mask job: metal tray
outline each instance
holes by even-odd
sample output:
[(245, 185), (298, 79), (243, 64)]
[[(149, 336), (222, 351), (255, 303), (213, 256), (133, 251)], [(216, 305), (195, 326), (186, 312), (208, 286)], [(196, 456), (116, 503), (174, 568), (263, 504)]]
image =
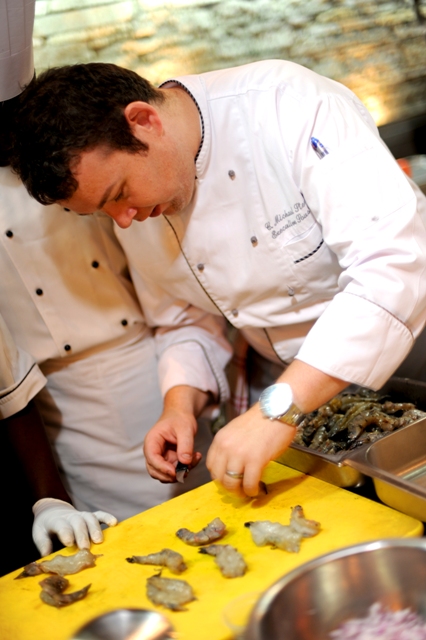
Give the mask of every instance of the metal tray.
[[(384, 436), (373, 444), (366, 444), (353, 451), (343, 451), (338, 454), (324, 454), (293, 443), (276, 461), (285, 465), (328, 482), (342, 488), (358, 487), (365, 483), (366, 476), (373, 477), (373, 465), (363, 457), (367, 451), (398, 434), (415, 424), (424, 423), (423, 419)], [(380, 389), (380, 393), (388, 395), (392, 401), (413, 402), (420, 409), (426, 411), (426, 383), (404, 378), (393, 377)], [(360, 387), (350, 386), (348, 391), (356, 391)], [(426, 466), (426, 443), (424, 451)]]
[(381, 501), (399, 511), (425, 522), (426, 518), (426, 418), (410, 424), (369, 445), (362, 451), (358, 451), (346, 462), (354, 469), (365, 475), (372, 477), (376, 492)]

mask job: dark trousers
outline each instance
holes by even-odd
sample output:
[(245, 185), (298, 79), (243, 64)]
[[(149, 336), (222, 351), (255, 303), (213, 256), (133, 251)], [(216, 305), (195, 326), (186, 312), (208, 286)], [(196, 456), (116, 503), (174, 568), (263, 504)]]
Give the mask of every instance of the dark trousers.
[(40, 555), (32, 540), (32, 526), (33, 520), (32, 505), (34, 501), (32, 493), (18, 459), (7, 435), (7, 429), (0, 429), (0, 508), (1, 512), (0, 533), (0, 575), (4, 575), (40, 558)]

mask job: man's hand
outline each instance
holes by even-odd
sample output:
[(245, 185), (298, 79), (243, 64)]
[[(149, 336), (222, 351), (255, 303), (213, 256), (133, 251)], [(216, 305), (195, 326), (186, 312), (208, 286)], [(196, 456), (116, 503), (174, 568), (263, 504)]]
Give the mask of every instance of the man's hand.
[(65, 546), (71, 546), (75, 544), (81, 549), (90, 547), (90, 542), (99, 543), (103, 542), (103, 537), (100, 522), (114, 527), (117, 523), (117, 519), (111, 514), (101, 511), (97, 511), (93, 513), (78, 511), (70, 504), (61, 500), (50, 498), (44, 498), (35, 503), (33, 507), (34, 519), (32, 533), (34, 542), (42, 556), (48, 555), (53, 549), (50, 534), (55, 534)]
[(147, 469), (152, 477), (166, 483), (176, 482), (176, 475), (175, 468), (178, 461), (193, 469), (203, 457), (200, 452), (194, 452), (194, 439), (197, 429), (197, 417), (208, 401), (208, 394), (194, 388), (184, 385), (171, 388), (166, 395), (164, 403), (164, 410), (159, 420), (152, 428), (147, 435), (144, 442), (144, 451)]
[(197, 422), (194, 416), (170, 410), (164, 411), (160, 419), (148, 433), (144, 442), (144, 451), (147, 469), (152, 477), (164, 483), (176, 482), (176, 475), (175, 468), (178, 460), (193, 469), (201, 459), (201, 453), (193, 451), (195, 434), (197, 429)]
[[(241, 496), (246, 495), (252, 497), (258, 495), (262, 471), (268, 463), (281, 455), (290, 445), (294, 437), (296, 428), (278, 420), (270, 420), (262, 415), (258, 402), (245, 413), (233, 420), (216, 434), (207, 457), (206, 464), (214, 480), (218, 481), (228, 490)], [(346, 387), (348, 382), (330, 376), (303, 362), (294, 360), (276, 381), (289, 383), (293, 391), (295, 404), (305, 413), (309, 413), (323, 404)]]
[[(217, 433), (209, 450), (206, 463), (213, 479), (219, 482), (229, 491), (241, 496), (257, 496), (262, 473), (266, 465), (285, 451), (290, 444), (295, 434), (296, 428), (276, 420), (272, 421), (262, 416), (258, 403), (245, 413), (230, 422)], [(226, 471), (234, 473), (234, 477), (228, 475)]]

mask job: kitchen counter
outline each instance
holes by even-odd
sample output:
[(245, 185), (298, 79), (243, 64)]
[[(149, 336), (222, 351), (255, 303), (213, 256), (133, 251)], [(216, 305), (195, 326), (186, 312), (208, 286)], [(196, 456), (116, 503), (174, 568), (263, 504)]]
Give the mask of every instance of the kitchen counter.
[[(268, 488), (268, 494), (255, 499), (238, 499), (224, 492), (213, 482), (131, 518), (104, 532), (106, 538), (102, 544), (92, 546), (91, 552), (101, 554), (94, 567), (68, 577), (70, 584), (68, 593), (92, 583), (87, 598), (59, 610), (44, 604), (39, 597), (41, 576), (15, 580), (19, 570), (0, 578), (0, 639), (5, 640), (69, 640), (78, 629), (92, 618), (116, 608), (146, 608), (159, 610), (170, 619), (180, 640), (230, 640), (230, 633), (222, 619), (222, 611), (227, 603), (240, 594), (264, 590), (285, 573), (313, 558), (338, 548), (378, 538), (416, 536), (423, 535), (423, 523), (378, 503), (272, 461), (265, 470), (263, 479)], [(156, 552), (166, 547), (179, 551), (184, 557), (189, 569), (180, 576), (191, 584), (197, 599), (187, 605), (187, 611), (174, 612), (152, 605), (146, 597), (146, 579), (157, 572), (156, 567), (127, 563), (126, 557)], [(245, 576), (233, 579), (223, 578), (211, 555), (199, 554), (197, 548), (186, 546), (174, 533), (183, 526), (195, 531), (202, 529), (215, 517), (220, 517), (227, 526), (228, 533), (217, 543), (231, 543), (244, 555), (249, 569)], [(302, 505), (306, 518), (321, 522), (321, 531), (317, 536), (302, 540), (300, 553), (290, 553), (269, 547), (256, 547), (244, 523), (253, 520), (269, 520), (288, 525), (292, 506)], [(58, 551), (64, 556), (77, 552), (75, 548)], [(163, 577), (178, 577), (163, 569)]]

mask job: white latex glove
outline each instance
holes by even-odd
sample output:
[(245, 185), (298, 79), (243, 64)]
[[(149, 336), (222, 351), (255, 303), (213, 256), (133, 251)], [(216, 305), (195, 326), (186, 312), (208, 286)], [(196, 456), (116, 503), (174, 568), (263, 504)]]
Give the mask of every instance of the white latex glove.
[(85, 548), (89, 549), (91, 541), (95, 543), (101, 543), (103, 538), (100, 522), (114, 527), (117, 523), (117, 519), (107, 512), (97, 511), (93, 513), (76, 510), (72, 505), (61, 500), (50, 498), (45, 498), (36, 502), (33, 506), (34, 519), (32, 534), (34, 542), (42, 557), (52, 552), (53, 545), (49, 534), (56, 534), (60, 541), (66, 546), (71, 546), (75, 543), (81, 549)]

